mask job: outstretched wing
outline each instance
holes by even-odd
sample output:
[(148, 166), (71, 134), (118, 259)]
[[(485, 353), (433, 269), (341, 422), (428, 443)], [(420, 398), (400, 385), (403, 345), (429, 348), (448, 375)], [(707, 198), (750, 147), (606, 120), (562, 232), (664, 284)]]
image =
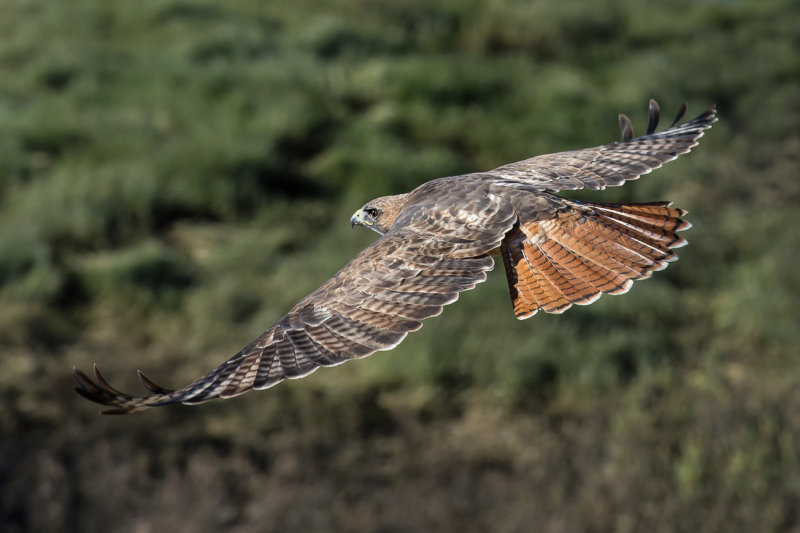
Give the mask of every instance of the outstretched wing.
[(698, 142), (704, 131), (717, 121), (715, 108), (713, 107), (699, 116), (683, 124), (676, 126), (686, 111), (686, 103), (682, 106), (671, 126), (662, 132), (655, 133), (660, 114), (658, 104), (650, 99), (649, 123), (646, 135), (634, 138), (632, 123), (624, 114), (619, 116), (622, 141), (597, 147), (544, 155), (505, 165), (485, 173), (503, 181), (520, 183), (528, 190), (555, 192), (562, 190), (589, 189), (603, 189), (610, 186), (618, 186), (629, 180), (635, 179), (690, 151)]
[(120, 392), (110, 386), (95, 367), (95, 380), (75, 368), (76, 391), (90, 400), (110, 407), (108, 414), (128, 413), (174, 403), (196, 404), (216, 398), (229, 398), (250, 390), (267, 388), (285, 379), (302, 377), (322, 366), (332, 366), (382, 350), (389, 350), (401, 342), (409, 332), (421, 328), (421, 320), (441, 313), (443, 306), (457, 300), (459, 293), (485, 280), (494, 263), (488, 252), (497, 247), (514, 222), (514, 210), (499, 198), (491, 195), (472, 193), (469, 198), (458, 198), (468, 204), (464, 214), (483, 214), (481, 230), (469, 230), (457, 213), (443, 212), (429, 203), (409, 210), (392, 230), (362, 252), (320, 288), (299, 302), (275, 325), (220, 366), (189, 385), (174, 391), (156, 385), (140, 373), (141, 380), (153, 395), (137, 397)]

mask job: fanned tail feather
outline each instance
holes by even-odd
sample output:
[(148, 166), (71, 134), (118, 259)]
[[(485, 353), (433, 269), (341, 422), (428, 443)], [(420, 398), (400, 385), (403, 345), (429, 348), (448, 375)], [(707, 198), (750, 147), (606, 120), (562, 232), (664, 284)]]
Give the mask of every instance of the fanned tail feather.
[(681, 218), (687, 212), (671, 207), (670, 201), (638, 204), (616, 204), (567, 201), (571, 209), (550, 220), (523, 222), (511, 232), (500, 248), (507, 274), (514, 310), (518, 318), (528, 318), (540, 309), (550, 313), (561, 313), (574, 304), (585, 305), (595, 301), (603, 293), (620, 294), (628, 291), (635, 280), (647, 278), (655, 271), (665, 268), (668, 263), (678, 258), (672, 249), (685, 245), (686, 241), (676, 233), (689, 228), (691, 224)]

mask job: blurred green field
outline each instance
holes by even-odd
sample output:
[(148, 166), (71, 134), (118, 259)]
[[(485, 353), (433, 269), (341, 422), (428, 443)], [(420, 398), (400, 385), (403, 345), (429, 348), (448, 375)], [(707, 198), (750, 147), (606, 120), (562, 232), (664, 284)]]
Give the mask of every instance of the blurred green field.
[[(793, 0), (689, 1), (602, 0), (590, 3), (508, 0), (345, 0), (289, 2), (144, 0), (137, 2), (3, 0), (0, 32), (0, 528), (5, 532), (69, 531), (194, 532), (309, 531), (800, 532), (800, 5)], [(488, 169), (537, 154), (601, 144), (618, 139), (617, 113), (625, 112), (643, 132), (650, 97), (660, 101), (667, 122), (685, 99), (693, 117), (715, 102), (721, 119), (691, 154), (623, 188), (567, 196), (608, 201), (674, 200), (693, 224), (680, 260), (623, 296), (522, 322), (514, 320), (502, 268), (394, 350), (225, 402), (162, 409), (127, 417), (104, 417), (72, 391), (71, 364), (86, 369), (95, 361), (123, 391), (139, 391), (135, 368), (167, 387), (184, 385), (240, 349), (375, 238), (371, 232), (348, 228), (351, 212), (375, 196), (405, 192), (434, 177)]]

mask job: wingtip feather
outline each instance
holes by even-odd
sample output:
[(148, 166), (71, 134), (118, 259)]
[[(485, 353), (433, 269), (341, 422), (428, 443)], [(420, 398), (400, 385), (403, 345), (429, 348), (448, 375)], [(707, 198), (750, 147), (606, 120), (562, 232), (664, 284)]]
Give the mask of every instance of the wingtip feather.
[(141, 370), (137, 370), (137, 374), (140, 380), (147, 389), (151, 392), (155, 394), (169, 394), (176, 391), (165, 388), (158, 385), (151, 380), (145, 376)]
[(670, 129), (676, 126), (683, 117), (688, 109), (688, 103), (684, 101), (679, 109), (677, 114), (675, 118), (669, 128)]
[(627, 141), (631, 140), (634, 136), (634, 131), (632, 123), (630, 119), (624, 114), (619, 114), (618, 117), (622, 141)]
[(93, 380), (84, 372), (75, 366), (73, 366), (73, 376), (80, 386), (79, 392), (86, 397), (87, 394), (102, 394), (102, 389), (95, 384)]
[(121, 393), (110, 385), (105, 379), (100, 372), (96, 364), (93, 364), (93, 372), (98, 383), (106, 392), (111, 394), (115, 396), (119, 396), (123, 393)]
[(652, 97), (649, 101), (649, 115), (647, 131), (647, 135), (654, 133), (658, 125), (660, 118), (660, 109), (659, 105)]

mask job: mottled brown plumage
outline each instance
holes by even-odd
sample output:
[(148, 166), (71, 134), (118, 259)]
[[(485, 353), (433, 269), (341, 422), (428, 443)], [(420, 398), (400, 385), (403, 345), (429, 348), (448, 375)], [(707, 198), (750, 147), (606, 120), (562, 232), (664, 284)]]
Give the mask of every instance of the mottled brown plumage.
[(685, 106), (669, 129), (655, 134), (659, 113), (658, 105), (651, 100), (647, 135), (635, 139), (629, 118), (620, 115), (621, 141), (598, 147), (535, 157), (486, 172), (441, 178), (425, 183), (410, 193), (374, 199), (356, 212), (350, 222), (368, 227), (382, 235), (318, 289), (300, 301), (276, 324), (220, 366), (189, 385), (172, 392), (139, 375), (150, 395), (136, 397), (114, 390), (94, 367), (95, 380), (75, 368), (76, 390), (90, 400), (112, 407), (104, 413), (128, 413), (175, 403), (194, 404), (269, 387), (285, 379), (302, 377), (322, 366), (330, 366), (395, 347), (426, 318), (437, 315), (462, 292), (485, 280), (494, 263), (492, 255), (501, 254), (507, 275), (514, 312), (518, 318), (528, 318), (540, 310), (559, 314), (573, 304), (590, 304), (603, 293), (618, 294), (628, 291), (633, 281), (645, 278), (677, 258), (672, 249), (687, 243), (676, 233), (690, 226), (680, 218), (686, 213), (663, 202), (640, 204), (603, 204), (567, 200), (552, 194), (563, 189), (602, 189), (632, 180), (689, 151), (716, 120), (714, 108), (677, 127)]

